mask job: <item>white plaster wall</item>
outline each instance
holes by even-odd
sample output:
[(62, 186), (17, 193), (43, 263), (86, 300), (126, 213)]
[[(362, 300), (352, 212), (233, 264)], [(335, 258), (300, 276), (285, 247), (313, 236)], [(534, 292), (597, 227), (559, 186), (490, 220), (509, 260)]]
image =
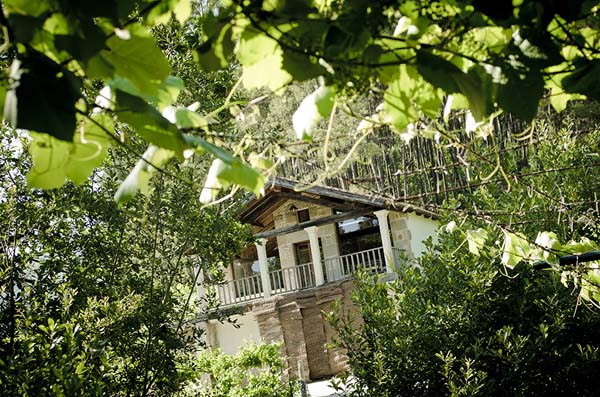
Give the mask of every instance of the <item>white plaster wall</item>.
[(415, 257), (421, 256), (426, 250), (425, 246), (422, 242), (431, 236), (435, 241), (437, 237), (437, 230), (440, 222), (411, 213), (407, 215), (407, 226), (411, 233), (411, 251)]
[(232, 319), (236, 319), (240, 327), (236, 329), (232, 324), (226, 323), (221, 323), (215, 320), (209, 320), (210, 333), (214, 336), (213, 342), (215, 346), (219, 348), (224, 352), (228, 354), (235, 354), (248, 342), (253, 341), (257, 343), (261, 343), (261, 339), (257, 321), (251, 312), (246, 314), (233, 316)]

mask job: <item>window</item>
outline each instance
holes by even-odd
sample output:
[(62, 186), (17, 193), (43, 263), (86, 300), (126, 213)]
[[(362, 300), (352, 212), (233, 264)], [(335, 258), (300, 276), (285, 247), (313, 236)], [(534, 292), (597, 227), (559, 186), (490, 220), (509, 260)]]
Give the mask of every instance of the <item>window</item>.
[(298, 221), (299, 223), (306, 222), (310, 220), (310, 216), (309, 211), (308, 209), (297, 210)]
[(382, 246), (381, 239), (379, 230), (379, 226), (377, 218), (370, 216), (365, 216), (343, 221), (337, 224), (338, 230), (338, 235), (340, 247), (340, 251), (344, 254), (358, 252)]

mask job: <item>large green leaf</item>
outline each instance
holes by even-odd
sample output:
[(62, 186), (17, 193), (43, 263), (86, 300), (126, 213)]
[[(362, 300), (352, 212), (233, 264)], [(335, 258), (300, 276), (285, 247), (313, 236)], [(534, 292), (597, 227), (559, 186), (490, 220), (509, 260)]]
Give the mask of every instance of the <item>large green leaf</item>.
[(15, 13), (34, 17), (38, 17), (42, 15), (47, 12), (51, 11), (53, 7), (53, 2), (49, 0), (4, 0), (3, 4), (6, 11), (10, 14)]
[(74, 75), (53, 62), (39, 53), (32, 53), (21, 61), (15, 60), (12, 67), (13, 72), (11, 77), (18, 82), (7, 97), (5, 117), (14, 127), (48, 133), (57, 138), (71, 142), (73, 137), (76, 124), (75, 103), (80, 97), (81, 81)]
[(570, 65), (566, 62), (553, 66), (547, 69), (547, 73), (546, 88), (550, 88), (550, 102), (556, 112), (560, 113), (567, 107), (567, 103), (572, 100), (576, 100), (585, 99), (585, 96), (580, 94), (567, 93), (563, 88), (563, 79), (569, 75), (568, 69)]
[(403, 131), (410, 124), (418, 119), (419, 115), (413, 104), (413, 95), (416, 90), (416, 83), (409, 75), (407, 65), (400, 65), (394, 79), (390, 81), (387, 89), (384, 94), (384, 109), (391, 119), (391, 123), (397, 131)]
[(78, 133), (75, 135), (73, 145), (69, 154), (69, 160), (65, 166), (65, 175), (76, 184), (81, 184), (90, 176), (94, 169), (100, 166), (108, 154), (108, 149), (112, 141), (112, 137), (108, 135), (106, 131), (114, 133), (114, 124), (112, 120), (108, 115), (102, 113), (98, 113), (91, 116), (91, 119), (84, 119)]
[(33, 164), (27, 176), (27, 181), (30, 186), (46, 189), (51, 189), (61, 187), (69, 179), (77, 184), (83, 183), (91, 174), (96, 167), (100, 166), (107, 155), (112, 138), (105, 131), (113, 131), (113, 122), (107, 115), (95, 114), (88, 118), (82, 118), (78, 131), (72, 143), (57, 139), (47, 134), (34, 132), (30, 133), (32, 140), (29, 149), (32, 158)]
[(116, 100), (117, 106), (115, 112), (120, 120), (132, 126), (137, 132), (141, 136), (149, 142), (154, 144), (160, 147), (175, 151), (178, 155), (182, 153), (184, 145), (181, 135), (176, 126), (163, 117), (160, 112), (142, 99), (119, 90), (116, 90)]
[(206, 179), (205, 184), (200, 196), (200, 202), (207, 204), (214, 200), (217, 196), (220, 190), (225, 189), (232, 184), (236, 184), (245, 188), (253, 192), (257, 195), (261, 193), (266, 181), (262, 175), (247, 164), (236, 158), (233, 162), (228, 163), (217, 157), (213, 162)]
[(422, 50), (417, 52), (417, 69), (423, 78), (433, 85), (442, 89), (448, 94), (460, 92), (460, 88), (457, 83), (454, 75), (464, 74), (460, 69), (450, 62), (440, 57), (435, 55), (428, 50)]
[(531, 249), (531, 245), (521, 233), (512, 233), (504, 231), (505, 236), (502, 251), (502, 258), (501, 260), (504, 265), (509, 268), (514, 268), (520, 261), (529, 259)]
[(72, 144), (63, 140), (59, 140), (45, 133), (41, 133), (29, 132), (32, 140), (29, 147), (29, 151), (32, 157), (32, 166), (27, 175), (27, 181), (30, 186), (45, 189), (60, 188), (66, 181), (66, 177), (65, 166), (69, 158), (69, 154)]
[(598, 100), (600, 100), (600, 59), (594, 59), (592, 60), (579, 60), (577, 69), (563, 79), (562, 84), (565, 90), (570, 93), (579, 94), (583, 94), (591, 98)]
[(167, 59), (156, 45), (152, 36), (145, 28), (139, 25), (132, 25), (127, 30), (111, 37), (106, 44), (107, 49), (101, 52), (90, 60), (87, 67), (88, 76), (96, 78), (112, 79), (116, 77), (121, 77), (130, 80), (143, 95), (156, 96), (160, 86), (169, 75), (171, 69)]
[(480, 255), (480, 249), (485, 247), (485, 243), (488, 237), (488, 232), (484, 229), (480, 228), (476, 230), (471, 230), (467, 231), (466, 235), (468, 243), (468, 247), (469, 251), (478, 256)]
[(468, 73), (456, 74), (453, 77), (461, 92), (467, 99), (469, 103), (469, 107), (474, 117), (477, 121), (481, 121), (493, 111), (493, 96), (490, 77), (480, 66), (476, 66), (470, 69)]
[(243, 66), (243, 71), (242, 80), (246, 88), (260, 88), (264, 86), (269, 87), (272, 91), (277, 91), (283, 88), (292, 81), (292, 75), (287, 70), (283, 68), (284, 54), (277, 41), (269, 37), (265, 34), (257, 31), (251, 28), (247, 28), (242, 32), (236, 53), (238, 58)]
[[(544, 81), (542, 75), (538, 70), (522, 73), (510, 70), (508, 74), (506, 83), (498, 85), (497, 99), (498, 103), (502, 109), (511, 113), (521, 119), (527, 121), (532, 120), (537, 114), (540, 100), (544, 93)], [(527, 96), (522, 94), (527, 92)]]
[(221, 189), (225, 189), (232, 184), (235, 184), (245, 188), (258, 195), (262, 192), (266, 181), (265, 177), (245, 162), (226, 151), (214, 145), (199, 137), (184, 133), (183, 138), (188, 146), (194, 148), (199, 152), (207, 152), (211, 154), (216, 158), (213, 162), (206, 179), (205, 186), (201, 194), (200, 200), (204, 203), (208, 203), (214, 200)]
[(228, 23), (221, 23), (217, 24), (212, 17), (209, 21), (213, 21), (216, 25), (213, 34), (205, 37), (204, 43), (195, 49), (195, 57), (204, 70), (209, 71), (213, 71), (224, 68), (228, 65), (234, 48), (234, 43), (232, 37), (232, 26)]

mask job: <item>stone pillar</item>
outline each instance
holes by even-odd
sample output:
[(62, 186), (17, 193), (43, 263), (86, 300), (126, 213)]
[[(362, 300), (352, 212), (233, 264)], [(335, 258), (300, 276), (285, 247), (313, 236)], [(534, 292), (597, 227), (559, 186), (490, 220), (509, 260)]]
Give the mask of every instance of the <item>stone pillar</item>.
[(263, 290), (263, 294), (264, 298), (269, 298), (271, 295), (271, 290), (269, 273), (267, 257), (266, 249), (267, 239), (262, 238), (258, 240), (255, 244), (257, 249), (260, 268), (261, 279)]
[(311, 226), (304, 229), (307, 233), (309, 238), (314, 272), (315, 274), (315, 281), (317, 286), (324, 284), (324, 278), (320, 251), (316, 226)]
[(382, 210), (376, 211), (373, 213), (377, 216), (381, 237), (383, 250), (385, 259), (386, 267), (386, 272), (391, 273), (394, 269), (394, 264), (392, 244), (390, 234), (389, 224), (388, 219), (389, 210), (384, 209)]

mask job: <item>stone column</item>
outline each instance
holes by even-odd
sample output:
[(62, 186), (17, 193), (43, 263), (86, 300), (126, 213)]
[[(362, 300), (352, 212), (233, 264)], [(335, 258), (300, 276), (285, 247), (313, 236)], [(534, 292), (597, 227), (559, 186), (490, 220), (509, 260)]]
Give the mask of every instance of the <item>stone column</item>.
[(266, 249), (267, 239), (263, 238), (258, 240), (255, 244), (257, 249), (260, 268), (261, 279), (263, 290), (263, 294), (264, 298), (268, 298), (271, 296), (271, 292), (269, 272), (268, 265)]
[(383, 209), (384, 210), (375, 211), (374, 213), (377, 217), (379, 225), (386, 267), (386, 272), (390, 273), (393, 272), (394, 268), (393, 252), (388, 219), (389, 210)]
[(315, 281), (317, 286), (324, 284), (324, 278), (320, 251), (316, 226), (311, 226), (304, 229), (307, 233), (309, 238), (314, 272), (315, 274)]

